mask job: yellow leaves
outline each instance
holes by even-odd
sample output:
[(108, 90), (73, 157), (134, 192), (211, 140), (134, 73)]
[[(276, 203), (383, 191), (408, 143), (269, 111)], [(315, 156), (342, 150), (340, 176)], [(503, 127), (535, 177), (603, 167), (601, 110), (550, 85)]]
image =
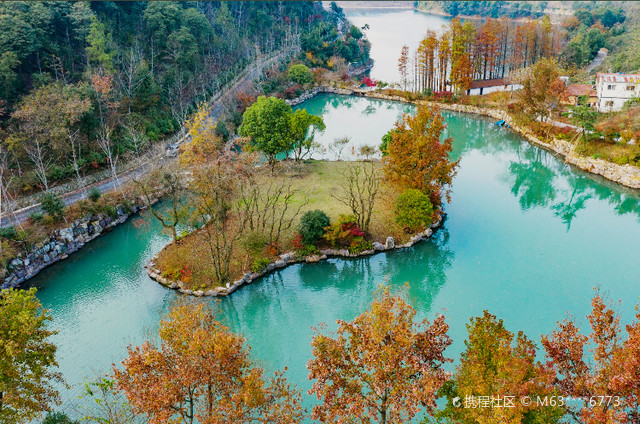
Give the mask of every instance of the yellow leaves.
[(183, 150), (180, 156), (180, 162), (185, 166), (204, 164), (209, 160), (221, 149), (223, 141), (216, 133), (215, 128), (215, 123), (210, 115), (210, 111), (206, 104), (202, 103), (197, 110), (187, 121), (185, 125), (188, 131), (190, 140), (185, 143)]

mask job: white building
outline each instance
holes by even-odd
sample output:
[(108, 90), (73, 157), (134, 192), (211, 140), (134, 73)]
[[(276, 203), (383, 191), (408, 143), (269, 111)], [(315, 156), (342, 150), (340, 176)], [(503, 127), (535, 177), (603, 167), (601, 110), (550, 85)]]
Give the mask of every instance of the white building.
[(636, 98), (640, 96), (640, 74), (626, 74), (604, 73), (598, 73), (596, 77), (596, 87), (597, 101), (596, 106), (599, 112), (620, 111), (625, 103), (631, 99)]

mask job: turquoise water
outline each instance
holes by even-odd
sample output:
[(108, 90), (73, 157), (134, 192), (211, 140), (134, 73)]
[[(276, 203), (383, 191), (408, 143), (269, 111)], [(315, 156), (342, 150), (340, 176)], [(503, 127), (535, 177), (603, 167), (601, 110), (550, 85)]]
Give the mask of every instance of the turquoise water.
[[(529, 145), (508, 130), (495, 127), (490, 120), (447, 112), (448, 134), (454, 137), (454, 155), (462, 160), (453, 184), (452, 202), (446, 205), (447, 219), (432, 239), (406, 250), (380, 254), (365, 259), (337, 260), (289, 267), (241, 289), (228, 298), (208, 301), (218, 306), (221, 316), (234, 330), (247, 336), (254, 357), (271, 370), (288, 366), (290, 379), (306, 390), (310, 387), (305, 366), (310, 354), (311, 327), (325, 321), (334, 329), (336, 319), (349, 320), (366, 309), (378, 285), (388, 280), (394, 287), (410, 283), (409, 298), (422, 317), (445, 313), (454, 342), (447, 354), (456, 358), (464, 346), (466, 322), (486, 309), (504, 319), (508, 329), (522, 330), (537, 342), (570, 312), (585, 325), (594, 285), (606, 290), (611, 298), (624, 300), (619, 309), (625, 322), (631, 321), (640, 291), (640, 263), (637, 259), (640, 236), (640, 199), (638, 193), (574, 170), (549, 153)], [(109, 370), (112, 363), (122, 361), (128, 343), (141, 343), (149, 334), (154, 335), (160, 318), (175, 297), (174, 292), (163, 288), (146, 276), (142, 265), (169, 240), (154, 222), (138, 229), (131, 219), (69, 258), (42, 272), (33, 283), (40, 288), (39, 297), (53, 315), (62, 372), (73, 388), (64, 392), (66, 410), (70, 409), (81, 390), (83, 382)], [(320, 96), (302, 105), (329, 116), (349, 104), (352, 111), (376, 108), (375, 114), (354, 113), (344, 122), (327, 120), (327, 133), (344, 132), (376, 144), (406, 105), (340, 96)]]

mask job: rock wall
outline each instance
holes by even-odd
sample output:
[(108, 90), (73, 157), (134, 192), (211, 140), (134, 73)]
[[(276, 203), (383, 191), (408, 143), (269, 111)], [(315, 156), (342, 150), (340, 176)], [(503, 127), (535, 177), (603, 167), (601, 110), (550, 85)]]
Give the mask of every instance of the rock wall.
[(372, 250), (363, 251), (358, 254), (352, 254), (346, 249), (330, 249), (320, 250), (319, 254), (300, 257), (296, 252), (287, 252), (279, 256), (278, 260), (268, 265), (260, 272), (246, 273), (242, 278), (231, 283), (227, 283), (225, 287), (218, 287), (207, 290), (189, 290), (182, 281), (172, 280), (163, 275), (162, 271), (157, 268), (156, 262), (159, 256), (160, 252), (153, 257), (145, 267), (150, 278), (167, 287), (178, 291), (183, 294), (198, 296), (225, 296), (229, 295), (245, 284), (250, 284), (261, 277), (274, 271), (298, 263), (315, 263), (333, 257), (354, 258), (368, 256), (381, 252), (396, 249), (408, 248), (419, 242), (432, 236), (434, 230), (442, 224), (444, 218), (440, 219), (423, 232), (418, 233), (412, 236), (406, 244), (396, 244), (394, 237), (387, 237), (384, 244), (374, 241)]
[(121, 208), (117, 209), (117, 216), (113, 217), (104, 214), (88, 215), (72, 222), (70, 226), (51, 233), (46, 240), (35, 245), (27, 254), (21, 253), (9, 263), (5, 277), (0, 283), (0, 289), (13, 288), (17, 287), (25, 281), (35, 276), (43, 269), (67, 257), (80, 249), (87, 243), (105, 233), (115, 226), (125, 222), (130, 216), (145, 208), (135, 205), (129, 213), (125, 213)]

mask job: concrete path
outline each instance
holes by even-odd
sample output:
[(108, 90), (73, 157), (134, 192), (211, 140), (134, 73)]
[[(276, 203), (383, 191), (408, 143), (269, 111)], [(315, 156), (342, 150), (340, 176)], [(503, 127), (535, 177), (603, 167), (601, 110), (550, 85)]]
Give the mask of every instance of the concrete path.
[[(260, 60), (237, 77), (229, 88), (219, 93), (210, 100), (211, 108), (210, 118), (216, 120), (223, 114), (225, 101), (232, 95), (248, 90), (253, 82), (260, 77), (264, 69), (287, 56), (289, 52), (282, 52), (273, 56)], [(118, 175), (118, 179), (121, 184), (131, 180), (135, 176), (142, 176), (155, 167), (151, 165), (173, 160), (165, 156), (164, 149), (158, 149), (162, 152), (148, 155), (141, 165), (133, 169)], [(112, 178), (107, 178), (87, 187), (66, 193), (61, 196), (66, 206), (73, 204), (80, 200), (86, 198), (87, 192), (90, 188), (96, 188), (102, 193), (108, 192), (114, 189)], [(4, 209), (0, 221), (0, 227), (18, 224), (27, 220), (29, 215), (33, 213), (41, 212), (40, 204), (36, 203), (16, 211), (11, 215), (7, 215)], [(188, 141), (188, 134), (176, 140), (178, 144)]]
[(587, 72), (591, 72), (597, 67), (601, 65), (607, 56), (608, 52), (609, 51), (605, 48), (601, 48), (598, 52), (597, 54), (587, 68)]

